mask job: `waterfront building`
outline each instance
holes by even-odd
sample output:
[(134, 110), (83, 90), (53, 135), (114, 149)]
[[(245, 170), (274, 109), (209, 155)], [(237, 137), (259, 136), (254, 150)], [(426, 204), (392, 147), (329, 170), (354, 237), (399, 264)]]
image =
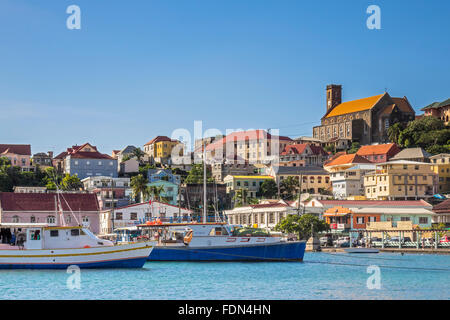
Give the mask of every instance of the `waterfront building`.
[(53, 162), (53, 152), (49, 151), (48, 153), (38, 153), (33, 155), (32, 160), (32, 164), (34, 167), (38, 167), (39, 166), (41, 170), (45, 170), (47, 168), (53, 167), (52, 160)]
[(294, 141), (295, 144), (307, 144), (317, 146), (322, 146), (322, 141), (319, 139), (311, 137), (303, 136), (300, 137), (294, 139)]
[(178, 203), (178, 194), (180, 185), (176, 183), (171, 182), (164, 180), (157, 180), (146, 184), (150, 187), (162, 187), (162, 191), (159, 195), (160, 197), (165, 199), (169, 204), (173, 205), (177, 205)]
[(254, 175), (241, 176), (229, 175), (224, 178), (224, 182), (226, 185), (226, 190), (230, 197), (232, 198), (237, 190), (242, 189), (247, 190), (247, 196), (250, 198), (255, 198), (260, 189), (261, 186), (264, 181), (274, 179), (270, 176)]
[(391, 158), (391, 160), (403, 160), (420, 162), (429, 163), (430, 161), (431, 154), (427, 152), (421, 148), (406, 148), (401, 151)]
[(31, 145), (13, 144), (0, 144), (0, 157), (7, 157), (10, 161), (12, 166), (20, 167), (22, 171), (32, 171), (31, 158)]
[(113, 229), (120, 228), (130, 227), (150, 221), (158, 218), (164, 221), (172, 222), (176, 222), (180, 217), (182, 221), (187, 221), (188, 217), (192, 217), (192, 211), (185, 208), (172, 205), (156, 201), (150, 201), (146, 202), (133, 204), (117, 208), (114, 209), (114, 215), (112, 215), (112, 209), (102, 211), (100, 215), (100, 234), (108, 234), (113, 232)]
[(85, 190), (96, 195), (99, 203), (100, 210), (108, 209), (113, 207), (121, 207), (129, 204), (131, 200), (132, 196), (132, 191), (130, 185), (130, 178), (123, 177), (121, 178), (115, 178), (104, 176), (96, 176), (94, 177), (89, 177), (82, 180), (81, 181)]
[(278, 161), (280, 154), (288, 144), (290, 144), (294, 141), (288, 137), (272, 135), (264, 130), (249, 130), (230, 133), (225, 137), (210, 144), (206, 147), (206, 159), (208, 163), (220, 163), (225, 159), (239, 159), (240, 162), (254, 164), (268, 163), (272, 161)]
[(440, 102), (434, 102), (431, 104), (421, 109), (421, 111), (424, 111), (424, 116), (432, 116), (442, 120), (447, 125), (449, 124), (450, 106), (450, 99)]
[[(0, 194), (0, 215), (1, 223), (35, 223), (46, 224), (50, 226), (62, 226), (60, 225), (75, 226), (82, 225), (89, 228), (93, 233), (99, 233), (99, 208), (97, 198), (94, 194), (82, 193), (12, 193), (4, 192)], [(60, 203), (64, 214), (64, 221), (61, 221), (62, 217), (57, 204)], [(58, 196), (61, 201), (58, 202)]]
[(176, 151), (178, 155), (182, 156), (184, 147), (180, 141), (172, 139), (166, 136), (157, 136), (145, 144), (143, 150), (152, 160), (158, 163), (167, 163), (170, 161), (172, 154), (172, 150), (177, 147)]
[(308, 144), (288, 144), (280, 154), (279, 166), (307, 166), (311, 165), (318, 166), (322, 166), (325, 160), (328, 159), (329, 155), (321, 146), (312, 145)]
[(450, 193), (450, 154), (444, 153), (429, 157), (432, 165), (432, 169), (438, 176), (439, 182), (438, 189), (438, 193)]
[(319, 194), (317, 193), (331, 192), (331, 185), (329, 173), (321, 167), (315, 166), (309, 165), (311, 166), (299, 167), (270, 166), (266, 172), (270, 176), (274, 178), (277, 185), (281, 184), (283, 180), (289, 177), (293, 177), (298, 179), (300, 183), (299, 183), (302, 193)]
[(410, 222), (412, 226), (422, 228), (429, 228), (437, 215), (432, 210), (432, 205), (423, 200), (327, 200), (312, 199), (303, 204), (307, 212), (311, 207), (325, 217), (344, 217), (348, 216), (347, 221), (343, 218), (340, 220), (327, 220), (333, 222), (332, 230), (345, 231), (351, 227), (350, 212), (353, 217), (353, 229), (364, 229), (368, 227), (368, 223), (372, 223), (373, 228), (377, 227), (376, 222), (390, 222), (392, 227), (396, 227), (396, 224), (400, 222)]
[(114, 159), (110, 156), (99, 152), (96, 147), (88, 143), (86, 143), (80, 146), (73, 146), (55, 157), (55, 166), (59, 172), (60, 169), (64, 174), (77, 175), (80, 180), (94, 176), (99, 176), (118, 177), (118, 168), (117, 159)]
[(402, 150), (394, 143), (390, 143), (388, 144), (369, 145), (361, 146), (360, 148), (356, 153), (357, 155), (362, 157), (368, 160), (373, 163), (379, 163), (388, 161)]
[(225, 211), (226, 218), (230, 224), (238, 224), (250, 227), (256, 225), (260, 228), (268, 228), (272, 229), (284, 218), (291, 214), (298, 214), (297, 208), (285, 201), (280, 200), (276, 202), (268, 201), (262, 201), (261, 203), (252, 205), (246, 205)]
[(387, 131), (390, 126), (397, 122), (407, 122), (415, 119), (415, 112), (406, 97), (400, 98), (391, 97), (387, 92), (375, 96), (346, 102), (342, 102), (342, 86), (331, 84), (326, 87), (326, 112), (321, 121), (321, 125), (313, 128), (313, 137), (319, 139), (325, 143), (331, 141), (334, 143), (339, 139), (347, 141), (347, 147), (350, 147), (352, 141), (358, 142), (362, 145), (377, 143), (384, 143), (389, 141)]
[(434, 206), (432, 210), (436, 214), (435, 218), (433, 222), (438, 223), (444, 223), (448, 228), (450, 225), (450, 199), (448, 199)]
[(427, 163), (402, 160), (392, 161), (376, 164), (376, 168), (374, 172), (365, 173), (364, 180), (365, 194), (367, 199), (380, 200), (414, 200), (428, 198), (437, 192), (438, 175), (431, 169), (432, 165)]
[(34, 186), (15, 186), (12, 190), (16, 193), (45, 193), (47, 192), (47, 188), (46, 187)]

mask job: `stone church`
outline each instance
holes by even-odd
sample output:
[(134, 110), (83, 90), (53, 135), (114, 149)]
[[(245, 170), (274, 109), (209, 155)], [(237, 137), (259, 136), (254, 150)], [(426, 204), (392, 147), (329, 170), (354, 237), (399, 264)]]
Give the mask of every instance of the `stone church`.
[(321, 121), (321, 125), (313, 128), (313, 137), (319, 139), (324, 143), (340, 141), (344, 141), (349, 147), (352, 142), (358, 142), (363, 145), (389, 142), (387, 131), (390, 126), (397, 122), (407, 122), (415, 119), (415, 112), (406, 97), (400, 98), (391, 97), (387, 92), (374, 96), (346, 102), (342, 102), (342, 86), (331, 84), (326, 87), (326, 112)]

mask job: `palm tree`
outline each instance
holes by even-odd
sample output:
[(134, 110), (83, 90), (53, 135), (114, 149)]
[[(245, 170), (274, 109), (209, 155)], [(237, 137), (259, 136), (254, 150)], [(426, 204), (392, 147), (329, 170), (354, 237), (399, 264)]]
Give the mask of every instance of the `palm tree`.
[(149, 186), (147, 191), (149, 195), (151, 195), (153, 200), (156, 199), (161, 202), (161, 201), (163, 197), (161, 195), (164, 191), (164, 186), (160, 185), (162, 186)]
[(236, 206), (241, 206), (247, 203), (248, 190), (241, 188), (237, 190), (236, 191), (233, 199), (236, 203)]
[(146, 178), (141, 174), (138, 175), (133, 177), (132, 176), (130, 185), (132, 189), (135, 199), (138, 195), (140, 198), (140, 202), (144, 202), (144, 196), (148, 196), (148, 189), (147, 184), (148, 182)]

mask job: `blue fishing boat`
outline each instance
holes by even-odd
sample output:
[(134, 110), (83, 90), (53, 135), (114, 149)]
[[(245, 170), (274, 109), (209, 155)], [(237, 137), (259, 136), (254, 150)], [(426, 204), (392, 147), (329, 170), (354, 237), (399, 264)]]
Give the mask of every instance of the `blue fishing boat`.
[(137, 226), (140, 240), (155, 240), (159, 242), (149, 255), (148, 260), (153, 261), (302, 261), (306, 245), (306, 241), (287, 241), (277, 236), (271, 236), (269, 232), (262, 229), (237, 227), (220, 222), (213, 223), (189, 223), (163, 224), (145, 224)]

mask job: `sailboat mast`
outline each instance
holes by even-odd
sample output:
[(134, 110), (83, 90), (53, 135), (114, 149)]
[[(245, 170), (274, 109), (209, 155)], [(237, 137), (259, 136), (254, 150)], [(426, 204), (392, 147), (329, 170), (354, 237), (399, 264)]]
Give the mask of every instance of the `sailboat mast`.
[(208, 222), (206, 221), (207, 217), (207, 210), (206, 203), (207, 203), (206, 199), (207, 195), (206, 188), (206, 141), (204, 141), (203, 154), (203, 218), (204, 222)]

